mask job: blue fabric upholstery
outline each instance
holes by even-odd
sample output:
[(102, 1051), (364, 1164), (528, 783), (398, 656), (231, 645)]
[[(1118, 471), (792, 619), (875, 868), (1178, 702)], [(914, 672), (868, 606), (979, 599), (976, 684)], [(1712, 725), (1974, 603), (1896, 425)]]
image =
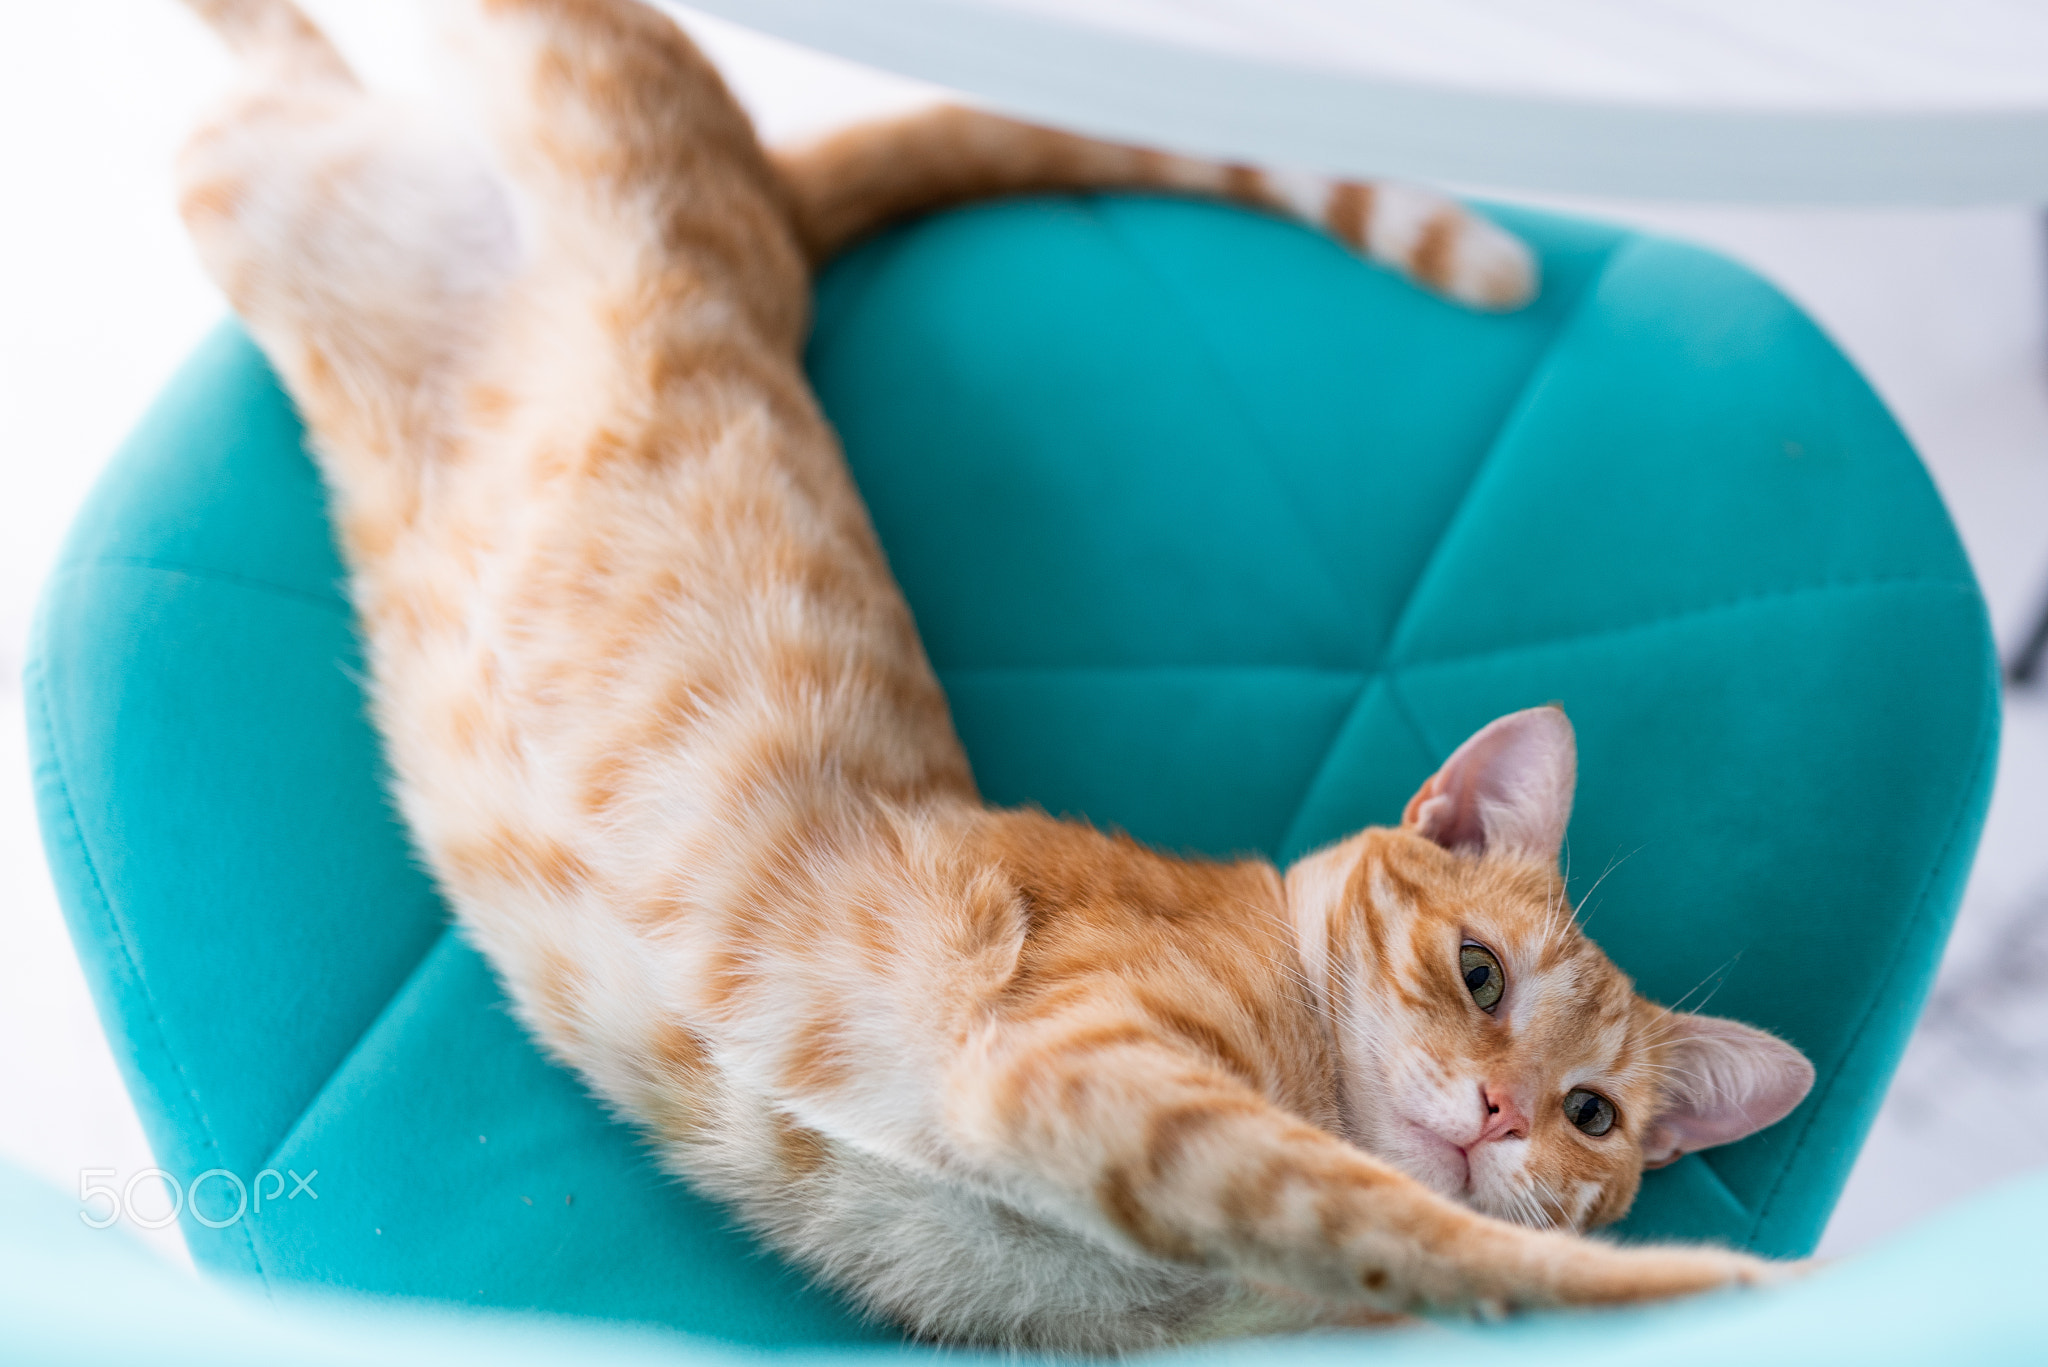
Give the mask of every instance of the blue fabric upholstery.
[[(1793, 1039), (1820, 1070), (1813, 1096), (1779, 1127), (1651, 1175), (1623, 1233), (1709, 1238), (1790, 1255), (1816, 1240), (1913, 1022), (1954, 911), (1988, 795), (1997, 728), (1995, 667), (1979, 593), (1925, 472), (1865, 384), (1810, 323), (1760, 280), (1707, 253), (1572, 220), (1504, 214), (1542, 253), (1545, 291), (1524, 313), (1481, 317), (1425, 296), (1301, 228), (1235, 210), (1135, 197), (986, 205), (923, 222), (864, 246), (822, 280), (810, 366), (915, 612), (988, 797), (1078, 814), (1171, 847), (1292, 857), (1367, 822), (1383, 822), (1462, 737), (1502, 711), (1561, 700), (1582, 737), (1581, 796), (1568, 847), (1595, 936), (1652, 996), (1712, 1003)], [(277, 1200), (228, 1222), (234, 1191), (216, 1177), (184, 1217), (197, 1259), (265, 1280), (660, 1322), (731, 1342), (793, 1346), (890, 1338), (755, 1249), (710, 1206), (660, 1176), (636, 1143), (520, 1037), (480, 959), (452, 934), (388, 807), (319, 489), (289, 405), (245, 337), (229, 327), (202, 348), (106, 475), (48, 589), (27, 681), (45, 839), (78, 947), (160, 1161), (177, 1176), (319, 1170), (318, 1200)]]
[[(1322, 1335), (1291, 1342), (1257, 1341), (1203, 1348), (1202, 1367), (1349, 1367), (1364, 1357), (1378, 1367), (1442, 1367), (1444, 1363), (1496, 1359), (1527, 1367), (1582, 1367), (1590, 1356), (1673, 1367), (1924, 1367), (1930, 1363), (2019, 1363), (2036, 1354), (2048, 1323), (2039, 1294), (2048, 1266), (2038, 1233), (2048, 1215), (2048, 1173), (1988, 1193), (1891, 1243), (1784, 1289), (1719, 1296), (1638, 1311), (1536, 1316), (1511, 1323), (1417, 1328), (1371, 1336)], [(354, 1297), (282, 1295), (272, 1303), (192, 1281), (153, 1261), (114, 1230), (83, 1230), (74, 1204), (0, 1166), (0, 1317), (9, 1367), (369, 1367), (757, 1367), (763, 1358), (718, 1339), (541, 1316), (451, 1309)], [(821, 1347), (776, 1354), (787, 1367), (876, 1367), (934, 1361), (930, 1349)], [(950, 1363), (995, 1362), (987, 1356), (951, 1353)]]

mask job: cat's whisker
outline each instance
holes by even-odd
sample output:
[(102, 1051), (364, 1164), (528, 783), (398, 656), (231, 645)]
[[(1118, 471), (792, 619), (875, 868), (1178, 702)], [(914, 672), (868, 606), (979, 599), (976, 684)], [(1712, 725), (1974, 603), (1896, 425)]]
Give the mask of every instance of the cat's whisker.
[(1742, 957), (1742, 951), (1738, 950), (1725, 961), (1707, 974), (1675, 1002), (1668, 1006), (1659, 1008), (1658, 1022), (1667, 1028), (1683, 1029), (1678, 1019), (1690, 997), (1713, 984), (1699, 1005), (1703, 1008), (1718, 992), (1725, 981), (1725, 976)]
[(1601, 875), (1579, 900), (1579, 917), (1577, 925), (1582, 934), (1590, 923), (1595, 908), (1592, 903), (1593, 896), (1604, 882), (1620, 867), (1631, 859), (1646, 846), (1640, 846), (1617, 859), (1612, 859)]

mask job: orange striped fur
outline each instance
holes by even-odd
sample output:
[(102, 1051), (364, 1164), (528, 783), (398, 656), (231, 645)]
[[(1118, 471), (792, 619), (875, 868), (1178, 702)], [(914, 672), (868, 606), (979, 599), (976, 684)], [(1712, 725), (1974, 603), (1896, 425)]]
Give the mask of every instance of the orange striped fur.
[(788, 185), (798, 234), (813, 261), (823, 261), (868, 232), (914, 214), (997, 196), (1090, 189), (1150, 189), (1222, 199), (1280, 212), (1319, 227), (1362, 254), (1469, 306), (1492, 309), (1518, 308), (1535, 293), (1535, 259), (1517, 239), (1440, 195), (1398, 182), (1342, 182), (1306, 174), (1285, 174), (1106, 143), (961, 107), (939, 107), (850, 129), (774, 158)]
[[(656, 1139), (676, 1172), (728, 1201), (766, 1238), (872, 1311), (949, 1342), (1107, 1350), (1412, 1312), (1631, 1301), (1768, 1278), (1767, 1264), (1714, 1248), (1615, 1248), (1572, 1233), (1625, 1211), (1642, 1167), (1774, 1121), (1806, 1090), (1805, 1060), (1759, 1031), (1655, 1008), (1576, 929), (1555, 862), (1573, 785), (1570, 726), (1551, 708), (1505, 717), (1451, 756), (1396, 829), (1368, 830), (1291, 868), (1175, 859), (1085, 826), (982, 804), (911, 619), (799, 364), (812, 260), (892, 217), (973, 195), (1075, 185), (1152, 184), (1293, 204), (1262, 176), (1103, 147), (956, 110), (892, 125), (772, 162), (713, 70), (665, 17), (622, 0), (484, 0), (461, 8), (452, 42), (476, 75), (495, 146), (480, 150), (372, 97), (284, 0), (193, 0), (249, 55), (253, 86), (191, 140), (180, 173), (192, 237), (301, 405), (328, 485), (373, 673), (373, 703), (417, 846), (538, 1040)], [(1408, 268), (1454, 291), (1470, 220), (1435, 217), (1405, 247)], [(1382, 192), (1338, 186), (1315, 211), (1347, 240), (1380, 250)], [(1604, 1135), (1577, 1128), (1569, 1099), (1595, 1089), (1616, 1111)]]

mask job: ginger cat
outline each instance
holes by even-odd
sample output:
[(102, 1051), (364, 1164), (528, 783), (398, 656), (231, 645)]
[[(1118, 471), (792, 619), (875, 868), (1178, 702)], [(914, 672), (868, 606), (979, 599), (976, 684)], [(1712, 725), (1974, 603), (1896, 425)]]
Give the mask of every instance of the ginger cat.
[(430, 133), (362, 90), (327, 42), (284, 0), (191, 0), (251, 62), (255, 86), (194, 138), (182, 162), (182, 210), (205, 261), (276, 365), (311, 427), (374, 675), (374, 706), (416, 843), (537, 1038), (655, 1141), (673, 1170), (732, 1204), (761, 1235), (871, 1311), (944, 1342), (1102, 1351), (1411, 1312), (1634, 1301), (1769, 1279), (1772, 1265), (1709, 1247), (1616, 1248), (1572, 1233), (1623, 1213), (1645, 1167), (1773, 1123), (1804, 1096), (1813, 1072), (1797, 1051), (1756, 1029), (1655, 1007), (1578, 931), (1556, 866), (1576, 772), (1572, 728), (1555, 708), (1505, 716), (1453, 753), (1392, 829), (1369, 829), (1292, 867), (1175, 859), (1079, 824), (982, 804), (914, 626), (800, 367), (812, 261), (886, 219), (975, 194), (1063, 185), (1150, 184), (1290, 205), (1458, 297), (1505, 304), (1530, 287), (1526, 253), (1496, 230), (1418, 193), (1302, 187), (949, 110), (857, 132), (773, 162), (712, 69), (668, 19), (625, 0), (486, 0), (458, 6), (455, 40), (478, 79), (493, 147)]

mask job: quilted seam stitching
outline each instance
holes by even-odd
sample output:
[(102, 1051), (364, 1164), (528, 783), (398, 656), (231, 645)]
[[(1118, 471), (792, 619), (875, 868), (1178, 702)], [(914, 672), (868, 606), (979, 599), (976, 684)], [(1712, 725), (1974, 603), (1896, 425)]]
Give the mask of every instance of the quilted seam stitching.
[[(1695, 1152), (1685, 1156), (1682, 1161), (1695, 1165), (1728, 1200), (1730, 1205), (1739, 1211), (1748, 1211), (1747, 1205), (1708, 1159), (1707, 1152)], [(1744, 1238), (1745, 1246), (1755, 1235), (1755, 1224)], [(1792, 1152), (1797, 1153), (1796, 1142)]]
[(1895, 587), (1925, 587), (1972, 591), (1975, 584), (1945, 576), (1902, 574), (1827, 581), (1755, 591), (1732, 598), (1658, 614), (1632, 622), (1586, 628), (1550, 637), (1510, 645), (1388, 663), (1388, 673), (1417, 671), (1519, 653), (1540, 651), (1610, 636), (1621, 636), (1656, 628), (1692, 618), (1745, 609), (1768, 601), (1843, 592), (1860, 592)]
[(1631, 254), (1641, 239), (1631, 234), (1608, 248), (1598, 271), (1583, 285), (1567, 316), (1560, 320), (1539, 362), (1530, 368), (1512, 402), (1504, 409), (1501, 419), (1449, 517), (1445, 520), (1422, 568), (1404, 596), (1376, 665), (1386, 669), (1389, 656), (1397, 653), (1418, 595), (1437, 570), (1446, 546), (1469, 511), (1474, 494), (1494, 464), (1504, 438), (1529, 405), (1531, 396), (1553, 367), (1559, 342), (1573, 331), (1619, 259)]
[[(268, 592), (286, 599), (355, 617), (352, 606), (345, 602), (337, 603), (297, 589), (229, 572), (185, 566), (143, 557), (96, 557), (64, 566), (58, 573), (69, 574), (96, 568), (137, 568), (230, 584), (241, 588)], [(442, 930), (430, 941), (417, 960), (406, 971), (379, 1010), (375, 1012), (308, 1100), (285, 1125), (282, 1135), (268, 1149), (265, 1164), (281, 1150), (328, 1087), (334, 1077), (356, 1053), (362, 1042), (383, 1018), (391, 1003), (400, 996), (447, 934), (448, 926), (444, 923)], [(245, 1224), (243, 1235), (262, 1275), (267, 1276)], [(201, 1117), (201, 1128), (207, 1135), (207, 1143), (218, 1152), (218, 1145)], [(161, 1041), (161, 1023), (152, 1015), (151, 1025), (156, 1026)], [(183, 1077), (183, 1067), (173, 1058), (173, 1064)], [(124, 943), (124, 956), (129, 953)]]
[(60, 566), (52, 577), (74, 574), (96, 568), (139, 568), (196, 579), (214, 581), (242, 588), (262, 591), (354, 618), (354, 608), (344, 597), (338, 601), (300, 589), (219, 569), (191, 566), (145, 557), (126, 557), (108, 556), (70, 562)]
[(1308, 804), (1334, 760), (1337, 742), (1350, 727), (1369, 694), (1374, 682), (1383, 679), (1383, 672), (1375, 669), (1362, 678), (1355, 693), (1341, 715), (1326, 744), (1323, 753), (1311, 773), (1283, 829), (1283, 835), (1276, 851), (1284, 850), (1294, 844), (1299, 826)]
[[(1752, 1241), (1764, 1227), (1799, 1156), (1804, 1152), (1822, 1113), (1827, 1110), (1847, 1064), (1865, 1037), (1903, 964), (1907, 935), (1901, 935), (1877, 988), (1873, 992), (1842, 1053), (1842, 1065), (1837, 1068), (1792, 1145), (1776, 1179), (1763, 1198), (1744, 1243)], [(1968, 821), (1971, 794), (1977, 790), (1987, 764), (1995, 761), (1999, 728), (1995, 720), (1999, 715), (1997, 686), (1993, 683), (1980, 730), (1977, 752), (1939, 855), (1924, 877), (1908, 929), (1916, 926), (1926, 917), (1930, 895)]]
[(1394, 671), (1389, 670), (1383, 676), (1389, 699), (1401, 721), (1426, 754), (1431, 756), (1433, 764), (1440, 765), (1449, 753), (1434, 743), (1426, 732), (1412, 705), (1400, 688)]
[(1322, 775), (1327, 769), (1338, 740), (1350, 725), (1375, 681), (1382, 677), (1378, 670), (1361, 674), (1350, 698), (1338, 716), (1323, 743), (1321, 756), (1317, 759), (1303, 792), (1280, 830), (1278, 841), (1271, 848), (1276, 858), (1294, 842), (1302, 812)]
[(1625, 237), (1607, 250), (1597, 273), (1583, 285), (1568, 315), (1559, 322), (1539, 362), (1530, 367), (1512, 401), (1504, 407), (1500, 421), (1451, 512), (1442, 525), (1427, 557), (1404, 595), (1370, 673), (1332, 737), (1332, 745), (1313, 772), (1285, 829), (1290, 844), (1307, 805), (1333, 761), (1335, 741), (1348, 728), (1370, 689), (1371, 679), (1389, 674), (1388, 656), (1401, 640), (1418, 593), (1431, 578), (1456, 527), (1466, 515), (1474, 493), (1497, 456), (1502, 440), (1528, 403), (1531, 392), (1550, 369), (1559, 340), (1572, 330), (1616, 261), (1635, 244), (1635, 237)]
[[(77, 810), (52, 715), (43, 668), (39, 659), (28, 691), (34, 693), (37, 725), (49, 750), (50, 767), (70, 830), (89, 878), (93, 897), (133, 980), (141, 989), (146, 1007), (146, 1019), (162, 1056), (169, 1061), (183, 1090), (182, 1099), (208, 1146), (218, 1159), (222, 1156), (220, 1146), (183, 1064), (166, 1038), (160, 1009), (146, 975), (139, 969), (128, 929), (115, 912), (100, 875)], [(238, 1222), (245, 1247), (267, 1294), (270, 1277), (247, 1226)]]
[[(1317, 771), (1326, 762), (1330, 748), (1349, 721), (1361, 697), (1379, 675), (1354, 668), (1306, 665), (1236, 665), (1202, 664), (1068, 665), (985, 665), (934, 668), (943, 688), (949, 691), (957, 679), (1024, 676), (1035, 678), (1089, 676), (1125, 677), (1170, 674), (1210, 677), (1255, 674), (1309, 675), (1319, 678), (1347, 677), (1357, 680), (1353, 693), (1339, 713), (1323, 745), (1323, 757), (1317, 761)], [(1268, 847), (1275, 852), (1285, 849), (1294, 835), (1295, 817), (1289, 817), (1276, 842)]]
[(454, 931), (453, 922), (444, 921), (440, 930), (386, 998), (320, 1083), (313, 1094), (289, 1121), (266, 1153), (265, 1166), (274, 1166), (274, 1160), (294, 1138), (306, 1119), (331, 1089), (337, 1077), (346, 1070), (366, 1041), (388, 1017), (394, 1005), (408, 992), (426, 965)]
[[(1102, 211), (1102, 196), (1091, 194), (1080, 198), (1089, 218), (1104, 238), (1114, 243), (1123, 257), (1137, 267), (1182, 319), (1201, 356), (1218, 380), (1217, 390), (1228, 397), (1228, 405), (1261, 454), (1268, 483), (1297, 525), (1300, 542), (1314, 546), (1316, 565), (1335, 604), (1355, 616), (1357, 612), (1320, 539), (1311, 534), (1310, 524), (1303, 518), (1293, 493), (1271, 472), (1277, 463), (1271, 458), (1272, 437), (1255, 418), (1244, 395), (1205, 327), (1200, 326), (1179, 290), (1117, 223)], [(1353, 668), (1366, 668), (1363, 660)]]

